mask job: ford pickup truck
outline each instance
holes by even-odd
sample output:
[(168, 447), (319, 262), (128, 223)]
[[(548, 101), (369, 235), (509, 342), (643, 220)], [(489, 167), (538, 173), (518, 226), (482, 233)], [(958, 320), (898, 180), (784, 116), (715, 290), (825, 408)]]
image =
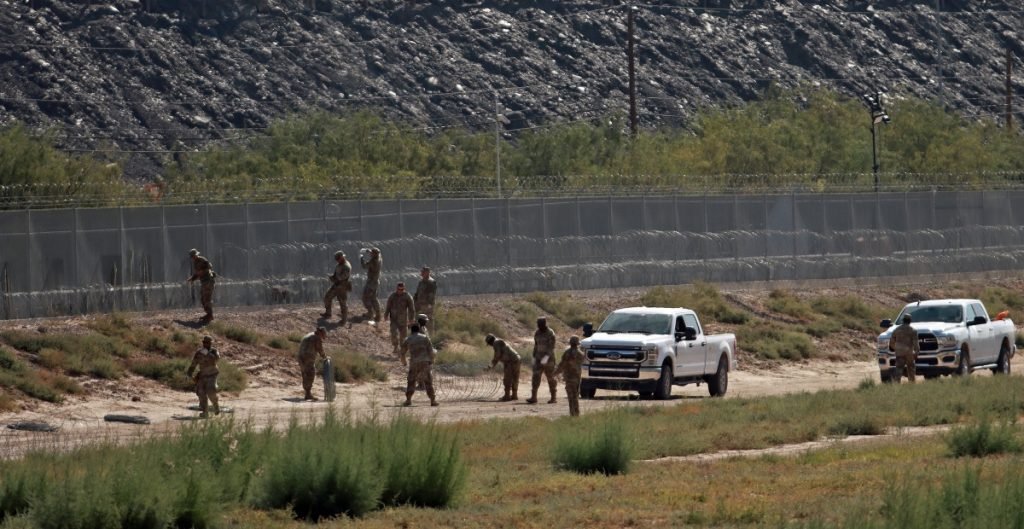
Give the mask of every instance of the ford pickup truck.
[(882, 382), (890, 382), (896, 379), (894, 375), (895, 357), (889, 342), (896, 323), (901, 322), (904, 314), (911, 315), (911, 325), (918, 333), (920, 352), (915, 363), (916, 371), (926, 378), (933, 378), (943, 375), (965, 376), (978, 369), (990, 369), (997, 374), (1010, 374), (1011, 360), (1015, 354), (1015, 325), (1001, 313), (995, 320), (991, 319), (981, 301), (974, 299), (942, 299), (917, 302), (906, 305), (894, 321), (882, 320), (881, 327), (887, 330), (878, 336), (877, 347), (877, 358)]
[(732, 334), (706, 335), (695, 312), (684, 308), (633, 307), (616, 310), (609, 315), (595, 332), (585, 337), (580, 346), (586, 358), (582, 367), (581, 394), (584, 398), (594, 398), (597, 389), (638, 391), (642, 397), (652, 397), (661, 400), (670, 398), (673, 385), (679, 385), (707, 383), (710, 396), (725, 396), (728, 386), (728, 375), (736, 366), (736, 337)]

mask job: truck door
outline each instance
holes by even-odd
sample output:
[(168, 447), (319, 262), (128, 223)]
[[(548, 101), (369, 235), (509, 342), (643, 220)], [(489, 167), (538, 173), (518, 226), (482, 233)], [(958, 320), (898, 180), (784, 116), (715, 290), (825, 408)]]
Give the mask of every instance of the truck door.
[(676, 374), (682, 376), (698, 376), (704, 374), (706, 350), (706, 341), (695, 317), (691, 315), (676, 316), (675, 328), (676, 336), (683, 335), (685, 327), (690, 326), (697, 330), (697, 337), (693, 340), (682, 339), (676, 343), (677, 361)]
[(979, 303), (974, 303), (972, 306), (976, 316), (981, 316), (986, 318), (987, 323), (976, 327), (984, 327), (985, 345), (985, 356), (982, 360), (988, 363), (993, 363), (997, 361), (1001, 344), (1000, 337), (995, 330), (995, 326), (991, 321), (984, 306)]
[(974, 325), (973, 321), (978, 315), (973, 304), (968, 304), (964, 307), (965, 311), (965, 321), (967, 324), (971, 358), (973, 364), (985, 363), (989, 362), (990, 336), (990, 325), (986, 324), (978, 325)]

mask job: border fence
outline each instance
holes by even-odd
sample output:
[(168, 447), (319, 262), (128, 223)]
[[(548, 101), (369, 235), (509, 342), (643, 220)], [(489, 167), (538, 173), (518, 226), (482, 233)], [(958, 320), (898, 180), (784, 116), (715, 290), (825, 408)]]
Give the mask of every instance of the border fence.
[(746, 195), (671, 195), (296, 201), (271, 203), (180, 205), (0, 211), (0, 318), (8, 319), (121, 310), (151, 310), (198, 305), (198, 293), (183, 282), (190, 273), (189, 249), (195, 247), (209, 257), (219, 275), (215, 303), (222, 306), (309, 302), (323, 298), (336, 249), (345, 251), (354, 265), (354, 301), (361, 290), (358, 249), (380, 246), (384, 260), (383, 293), (400, 280), (414, 283), (423, 264), (433, 267), (443, 295), (609, 288), (711, 281), (760, 281), (895, 276), (1016, 269), (1024, 262), (1024, 205), (1024, 190), (994, 191), (919, 191), (841, 194), (801, 193)]

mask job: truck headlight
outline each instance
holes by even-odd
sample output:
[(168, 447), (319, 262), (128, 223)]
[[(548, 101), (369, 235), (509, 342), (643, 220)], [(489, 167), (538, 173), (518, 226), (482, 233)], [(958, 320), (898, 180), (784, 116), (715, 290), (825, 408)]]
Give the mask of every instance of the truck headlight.
[(956, 336), (952, 335), (946, 335), (942, 336), (937, 336), (937, 345), (941, 348), (954, 348), (958, 342)]
[(877, 347), (879, 351), (883, 351), (889, 354), (889, 347), (890, 341), (887, 337), (885, 338), (879, 338), (877, 342)]
[(640, 362), (653, 361), (657, 361), (657, 346), (652, 344), (643, 347), (639, 357)]

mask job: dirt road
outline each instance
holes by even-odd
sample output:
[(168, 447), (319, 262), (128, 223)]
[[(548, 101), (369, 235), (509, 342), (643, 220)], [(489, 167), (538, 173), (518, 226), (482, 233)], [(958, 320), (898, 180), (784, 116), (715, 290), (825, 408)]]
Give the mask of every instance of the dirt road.
[[(150, 384), (143, 399), (136, 402), (102, 398), (71, 399), (60, 406), (45, 406), (37, 410), (5, 415), (1, 420), (4, 425), (27, 421), (42, 421), (58, 427), (58, 432), (48, 433), (19, 431), (8, 428), (0, 429), (0, 457), (16, 457), (31, 449), (65, 450), (89, 442), (126, 442), (143, 437), (171, 432), (184, 421), (197, 415), (187, 407), (196, 404), (196, 396)], [(470, 379), (440, 374), (438, 382), (440, 407), (429, 407), (426, 396), (421, 392), (414, 395), (414, 406), (407, 408), (400, 406), (404, 396), (404, 380), (395, 368), (386, 382), (340, 385), (335, 407), (363, 417), (374, 415), (385, 419), (399, 413), (445, 422), (496, 418), (557, 417), (568, 413), (563, 392), (557, 404), (500, 403), (496, 401), (501, 392), (498, 372)], [(751, 397), (855, 387), (866, 377), (877, 377), (877, 367), (871, 362), (845, 362), (811, 361), (765, 369), (739, 370), (733, 373), (727, 398)], [(223, 395), (221, 405), (231, 407), (236, 419), (250, 421), (257, 426), (286, 424), (293, 416), (302, 421), (316, 420), (332, 405), (324, 402), (304, 402), (299, 399), (300, 391), (295, 381), (260, 378), (238, 395)], [(672, 399), (667, 401), (639, 400), (635, 393), (599, 391), (596, 399), (580, 401), (583, 413), (619, 406), (662, 406), (678, 404), (681, 400), (708, 398), (706, 386), (675, 387)], [(104, 422), (106, 414), (145, 415), (152, 423), (144, 426)], [(529, 395), (529, 379), (521, 381), (521, 399)], [(547, 388), (541, 387), (542, 402), (546, 402)]]

